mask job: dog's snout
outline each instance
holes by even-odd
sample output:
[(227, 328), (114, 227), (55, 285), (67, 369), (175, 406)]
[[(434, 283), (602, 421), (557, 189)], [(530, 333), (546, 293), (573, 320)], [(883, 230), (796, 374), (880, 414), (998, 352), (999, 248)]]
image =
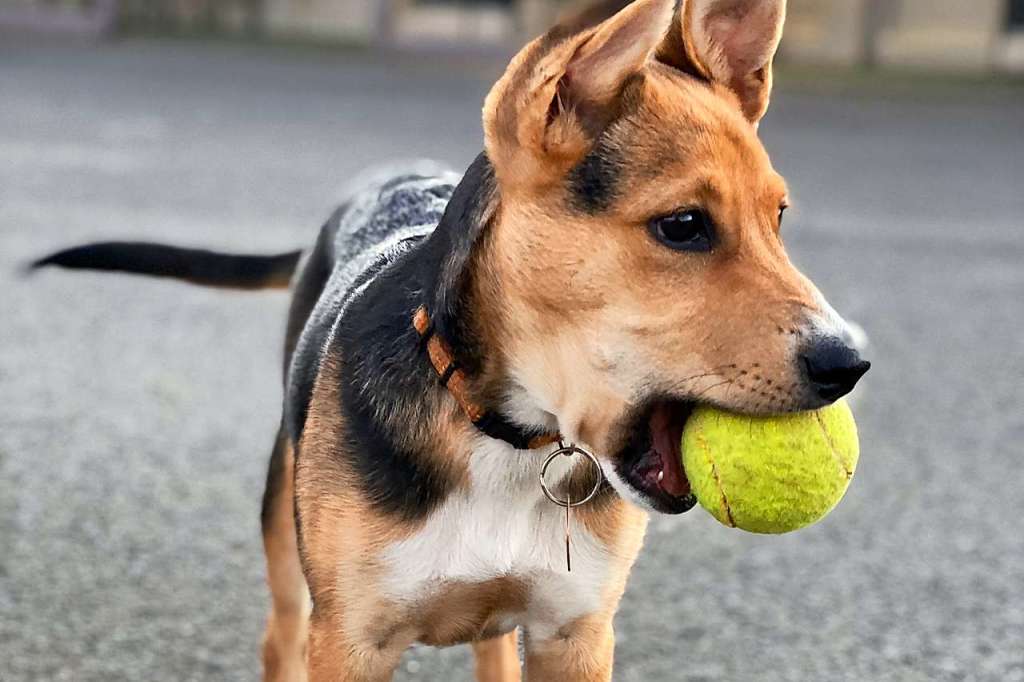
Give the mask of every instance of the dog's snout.
[(862, 359), (858, 351), (836, 337), (827, 336), (814, 339), (798, 356), (806, 379), (812, 391), (823, 400), (831, 402), (851, 392), (860, 379), (870, 368), (870, 363)]

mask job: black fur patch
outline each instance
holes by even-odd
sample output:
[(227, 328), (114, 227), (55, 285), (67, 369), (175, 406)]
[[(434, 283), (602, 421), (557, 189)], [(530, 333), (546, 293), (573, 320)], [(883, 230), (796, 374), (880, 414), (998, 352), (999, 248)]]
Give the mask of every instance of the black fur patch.
[(602, 138), (591, 152), (569, 173), (568, 183), (572, 208), (591, 214), (595, 214), (607, 210), (616, 199), (623, 167), (620, 155)]
[[(310, 322), (310, 315), (322, 295), (334, 267), (331, 245), (337, 231), (339, 218), (344, 212), (345, 206), (334, 213), (321, 230), (315, 247), (298, 278), (290, 307), (286, 333), (284, 366), (285, 378), (284, 426), (293, 443), (300, 441), (320, 364), (319, 352), (327, 339), (334, 321), (327, 317)], [(299, 345), (300, 337), (305, 337), (310, 342)]]
[(450, 199), (440, 224), (423, 246), (430, 259), (436, 259), (437, 267), (428, 273), (425, 285), (426, 305), (436, 331), (458, 350), (458, 356), (463, 369), (471, 373), (475, 371), (475, 341), (467, 323), (470, 317), (461, 310), (468, 277), (468, 268), (474, 248), (484, 232), (497, 201), (497, 187), (491, 163), (485, 154), (480, 154), (469, 168)]
[[(317, 302), (331, 274), (333, 267), (331, 248), (337, 229), (339, 218), (348, 207), (342, 206), (331, 217), (321, 229), (315, 246), (298, 275), (295, 282), (289, 310), (286, 331), (284, 361), (285, 379), (300, 337)], [(311, 395), (312, 384), (310, 380), (308, 389)], [(292, 435), (298, 436), (293, 430)]]
[(340, 449), (348, 464), (354, 468), (368, 499), (381, 510), (411, 520), (427, 515), (447, 496), (452, 484), (431, 453), (419, 451), (411, 439), (416, 422), (434, 418), (428, 412), (440, 390), (435, 375), (423, 356), (419, 337), (412, 325), (413, 312), (419, 304), (415, 284), (423, 279), (426, 265), (418, 247), (381, 272), (349, 306), (337, 329), (330, 352), (337, 352), (342, 359), (340, 395), (348, 442)]

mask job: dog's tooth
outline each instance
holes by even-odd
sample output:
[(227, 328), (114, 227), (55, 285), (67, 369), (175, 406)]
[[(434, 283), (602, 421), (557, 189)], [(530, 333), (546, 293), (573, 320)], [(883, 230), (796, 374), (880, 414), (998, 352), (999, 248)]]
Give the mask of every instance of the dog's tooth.
[(660, 484), (663, 480), (664, 476), (664, 470), (660, 470), (657, 477), (657, 480)]

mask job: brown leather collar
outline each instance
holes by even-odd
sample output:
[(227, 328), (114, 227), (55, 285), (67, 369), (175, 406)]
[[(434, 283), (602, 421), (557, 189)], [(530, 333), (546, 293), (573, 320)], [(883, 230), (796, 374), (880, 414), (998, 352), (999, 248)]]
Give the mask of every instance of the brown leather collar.
[(441, 383), (449, 392), (472, 423), (481, 431), (490, 437), (505, 441), (517, 449), (536, 449), (559, 442), (562, 436), (558, 433), (531, 431), (512, 423), (499, 413), (487, 410), (469, 398), (468, 378), (458, 364), (448, 343), (435, 332), (426, 308), (422, 306), (415, 311), (413, 318), (413, 325), (420, 337), (432, 366), (438, 375)]

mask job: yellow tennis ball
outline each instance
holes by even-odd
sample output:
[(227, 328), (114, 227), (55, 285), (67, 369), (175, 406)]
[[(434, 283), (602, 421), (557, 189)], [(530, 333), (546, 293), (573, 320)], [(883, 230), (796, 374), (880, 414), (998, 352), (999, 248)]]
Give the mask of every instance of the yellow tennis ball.
[(685, 424), (682, 449), (684, 469), (699, 503), (723, 524), (756, 533), (786, 533), (815, 523), (828, 514), (843, 497), (855, 470), (859, 454), (857, 430), (850, 408), (844, 400), (821, 410), (769, 417), (748, 417), (709, 407), (698, 407)]

